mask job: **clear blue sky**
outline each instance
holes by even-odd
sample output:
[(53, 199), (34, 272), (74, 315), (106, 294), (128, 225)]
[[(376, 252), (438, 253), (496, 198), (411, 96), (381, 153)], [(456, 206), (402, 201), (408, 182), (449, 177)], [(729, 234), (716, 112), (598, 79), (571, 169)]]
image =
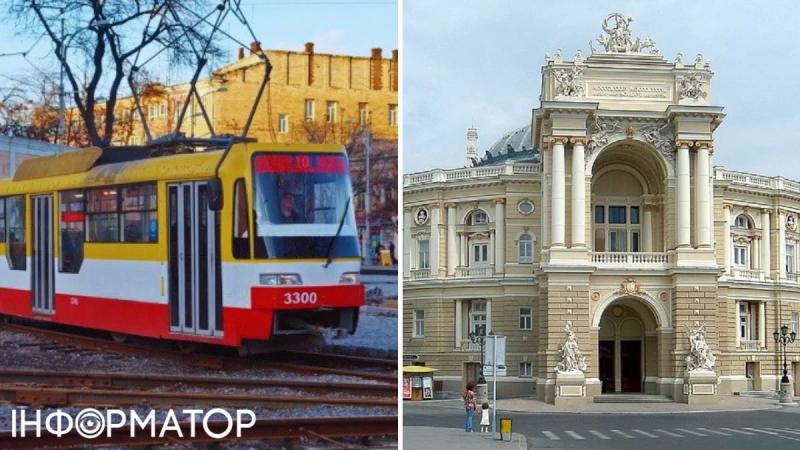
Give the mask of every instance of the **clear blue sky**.
[[(315, 51), (322, 53), (334, 53), (369, 56), (371, 47), (384, 48), (384, 56), (389, 57), (392, 49), (398, 48), (398, 6), (396, 0), (242, 0), (243, 9), (263, 47), (271, 49), (302, 50), (305, 42), (315, 41)], [(32, 39), (22, 39), (14, 34), (13, 27), (9, 24), (0, 28), (0, 54), (27, 50), (33, 43)], [(0, 57), (0, 86), (3, 82), (2, 76), (18, 76), (34, 69), (21, 56)], [(48, 52), (53, 48), (44, 39), (34, 49), (28, 59), (39, 68), (54, 70), (55, 66)], [(165, 81), (174, 82), (188, 81), (186, 71), (172, 71), (166, 68), (166, 63), (162, 61), (157, 74)], [(247, 31), (234, 20), (229, 17), (225, 30), (247, 44), (251, 40)], [(219, 41), (229, 49), (230, 58), (234, 59), (237, 46), (227, 39)], [(0, 0), (0, 16), (5, 14), (8, 0)]]
[(725, 107), (727, 117), (715, 134), (714, 164), (737, 170), (800, 179), (800, 134), (798, 64), (800, 1), (631, 1), (511, 1), (495, 2), (467, 0), (430, 2), (422, 0), (404, 1), (404, 171), (413, 172), (439, 167), (459, 167), (464, 165), (466, 130), (473, 121), (478, 130), (480, 155), (506, 131), (528, 124), (540, 92), (540, 70), (545, 53), (560, 48), (569, 60), (579, 47), (588, 56), (589, 42), (601, 33), (601, 22), (609, 12), (619, 12), (633, 17), (633, 36), (651, 36), (665, 57), (672, 60), (679, 51), (690, 61), (698, 52), (710, 59), (713, 72), (711, 103)]

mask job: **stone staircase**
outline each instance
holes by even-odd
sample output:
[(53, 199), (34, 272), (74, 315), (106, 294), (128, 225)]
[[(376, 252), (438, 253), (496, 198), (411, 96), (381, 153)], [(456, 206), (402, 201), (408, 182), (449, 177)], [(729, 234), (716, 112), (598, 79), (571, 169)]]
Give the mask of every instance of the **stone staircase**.
[(605, 394), (593, 397), (593, 402), (596, 403), (672, 403), (674, 399), (663, 395), (648, 394), (632, 393), (615, 393), (611, 394)]
[(779, 396), (777, 391), (773, 390), (764, 390), (760, 391), (748, 391), (734, 392), (735, 397), (736, 396), (752, 398), (778, 399)]

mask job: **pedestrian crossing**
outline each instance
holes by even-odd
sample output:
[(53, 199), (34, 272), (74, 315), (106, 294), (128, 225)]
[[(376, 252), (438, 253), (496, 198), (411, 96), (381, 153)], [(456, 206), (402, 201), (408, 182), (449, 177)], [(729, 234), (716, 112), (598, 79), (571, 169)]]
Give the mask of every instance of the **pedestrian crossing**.
[(710, 437), (712, 438), (746, 436), (770, 436), (789, 440), (800, 441), (800, 428), (780, 428), (766, 427), (762, 428), (744, 427), (740, 429), (727, 427), (711, 428), (707, 427), (677, 428), (661, 428), (649, 430), (637, 429), (623, 430), (619, 429), (599, 430), (588, 429), (574, 430), (544, 430), (534, 433), (533, 438), (543, 438), (551, 441), (574, 440), (580, 441), (596, 439), (604, 440), (623, 439), (654, 439), (665, 438), (669, 439)]

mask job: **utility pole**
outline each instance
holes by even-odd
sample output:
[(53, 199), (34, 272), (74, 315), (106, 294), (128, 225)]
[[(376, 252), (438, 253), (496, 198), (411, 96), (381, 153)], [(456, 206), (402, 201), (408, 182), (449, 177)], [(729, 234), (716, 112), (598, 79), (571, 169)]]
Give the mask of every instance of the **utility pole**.
[(64, 145), (65, 141), (64, 135), (65, 129), (65, 103), (64, 80), (64, 67), (63, 62), (66, 57), (66, 49), (64, 33), (65, 22), (63, 9), (62, 8), (60, 23), (60, 30), (62, 46), (61, 49), (61, 57), (59, 62), (60, 70), (59, 93), (59, 114), (57, 136), (57, 143)]
[(371, 234), (370, 222), (371, 204), (370, 173), (371, 137), (367, 129), (362, 129), (362, 141), (364, 145), (366, 170), (365, 183), (365, 240), (364, 238), (365, 249), (364, 253), (367, 257), (371, 256), (369, 252), (371, 248), (370, 242)]

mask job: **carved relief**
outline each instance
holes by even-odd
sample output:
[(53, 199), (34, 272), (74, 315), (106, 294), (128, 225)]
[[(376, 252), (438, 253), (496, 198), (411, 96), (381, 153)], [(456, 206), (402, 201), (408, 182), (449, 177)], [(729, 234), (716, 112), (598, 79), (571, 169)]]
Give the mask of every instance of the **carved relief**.
[(636, 295), (644, 293), (641, 289), (640, 283), (633, 278), (628, 276), (620, 285), (620, 289), (616, 292), (619, 294), (628, 295)]
[(673, 161), (675, 153), (673, 144), (674, 140), (674, 134), (668, 121), (662, 120), (655, 123), (631, 123), (625, 127), (619, 120), (602, 118), (595, 116), (588, 126), (589, 140), (587, 147), (590, 151), (587, 157), (611, 143), (624, 139), (638, 139), (651, 145), (659, 151), (667, 161)]
[(567, 321), (566, 325), (564, 330), (566, 334), (566, 340), (559, 350), (559, 354), (560, 360), (555, 367), (556, 373), (573, 373), (584, 372), (587, 367), (585, 362), (585, 358), (579, 348), (575, 334), (572, 330), (572, 325), (571, 321)]
[(575, 66), (570, 69), (559, 69), (554, 71), (553, 74), (555, 82), (556, 97), (584, 97), (584, 86), (583, 69), (579, 67)]
[(706, 75), (702, 72), (689, 72), (679, 79), (679, 94), (681, 99), (700, 100), (706, 99), (707, 93), (705, 88), (706, 82)]

